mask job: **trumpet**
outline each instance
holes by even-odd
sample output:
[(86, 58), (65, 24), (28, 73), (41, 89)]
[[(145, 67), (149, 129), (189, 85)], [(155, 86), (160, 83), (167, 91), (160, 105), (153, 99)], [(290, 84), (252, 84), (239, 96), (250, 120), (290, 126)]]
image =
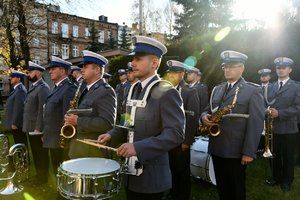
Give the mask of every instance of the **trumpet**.
[(269, 107), (268, 105), (267, 112), (266, 124), (265, 137), (265, 150), (263, 154), (263, 157), (267, 158), (271, 158), (273, 156), (271, 150), (269, 150), (273, 148), (271, 148), (273, 137), (273, 131), (272, 133), (273, 125), (273, 119), (271, 115), (270, 105)]

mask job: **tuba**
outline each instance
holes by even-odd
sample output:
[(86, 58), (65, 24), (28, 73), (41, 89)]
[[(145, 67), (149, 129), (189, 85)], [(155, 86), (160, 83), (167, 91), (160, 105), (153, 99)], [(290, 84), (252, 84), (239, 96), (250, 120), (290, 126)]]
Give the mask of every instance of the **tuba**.
[(214, 123), (212, 125), (208, 126), (201, 124), (199, 127), (199, 132), (204, 135), (209, 134), (212, 136), (217, 136), (219, 135), (221, 131), (219, 123), (224, 115), (228, 114), (231, 112), (235, 105), (237, 100), (237, 95), (239, 91), (239, 87), (237, 87), (235, 91), (235, 96), (234, 96), (232, 104), (228, 105), (217, 111), (210, 116), (210, 120)]
[(9, 154), (9, 140), (7, 135), (1, 134), (0, 135), (0, 145), (1, 149), (0, 156), (0, 173), (1, 173), (5, 172), (6, 168), (6, 167), (8, 163), (7, 155)]
[(265, 136), (265, 150), (263, 154), (263, 157), (267, 158), (271, 158), (273, 156), (270, 149), (273, 149), (271, 148), (273, 137), (273, 131), (272, 133), (273, 125), (273, 118), (271, 117), (271, 113), (270, 106), (268, 106), (267, 111), (266, 123)]
[(29, 169), (28, 156), (28, 152), (26, 146), (23, 144), (19, 143), (14, 145), (10, 147), (8, 155), (7, 154), (8, 160), (7, 167), (6, 171), (7, 177), (3, 178), (1, 176), (0, 181), (7, 181), (6, 187), (0, 190), (0, 194), (3, 195), (10, 195), (19, 192), (23, 190), (23, 186), (19, 185), (20, 184), (18, 183), (27, 178)]

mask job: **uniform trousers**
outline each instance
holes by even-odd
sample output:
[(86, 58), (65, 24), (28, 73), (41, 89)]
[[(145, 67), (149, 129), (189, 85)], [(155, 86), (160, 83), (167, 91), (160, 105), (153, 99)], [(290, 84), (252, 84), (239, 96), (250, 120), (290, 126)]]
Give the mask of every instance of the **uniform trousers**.
[(242, 165), (241, 162), (241, 158), (223, 158), (218, 156), (212, 155), (212, 157), (214, 168), (215, 175), (216, 179), (217, 189), (220, 200), (245, 200), (246, 198), (245, 174), (246, 170), (246, 165)]
[(273, 136), (274, 145), (273, 146), (273, 152), (274, 156), (273, 161), (273, 176), (274, 180), (280, 183), (285, 184), (290, 184), (293, 182), (294, 176), (294, 153), (295, 149), (296, 133), (284, 134), (278, 134), (274, 133)]
[(26, 146), (28, 150), (28, 145), (27, 134), (25, 133), (20, 129), (14, 129), (16, 130), (12, 130), (12, 134), (14, 139), (15, 144), (22, 143), (26, 145)]
[(140, 193), (134, 192), (130, 190), (126, 189), (126, 194), (127, 200), (161, 200), (163, 198), (164, 194), (163, 192), (159, 193)]
[(60, 148), (49, 148), (50, 152), (50, 156), (52, 164), (52, 166), (55, 176), (57, 173), (58, 168), (63, 161), (68, 160), (67, 154), (64, 149)]
[(299, 145), (296, 145), (296, 164), (299, 165), (300, 163), (300, 144), (299, 146), (300, 142), (300, 125), (298, 122), (298, 130), (299, 130), (296, 137), (297, 137), (296, 141), (298, 141), (295, 143)]
[(43, 148), (43, 144), (41, 139), (42, 135), (29, 135), (29, 140), (30, 144), (36, 172), (36, 177), (42, 182), (47, 182), (48, 178), (49, 158), (48, 154), (48, 150), (45, 148)]
[(179, 146), (169, 152), (169, 157), (170, 167), (172, 175), (172, 187), (170, 191), (170, 194), (173, 200), (186, 200), (190, 199), (191, 186), (190, 175), (190, 152), (189, 148), (187, 151), (182, 151), (181, 146)]

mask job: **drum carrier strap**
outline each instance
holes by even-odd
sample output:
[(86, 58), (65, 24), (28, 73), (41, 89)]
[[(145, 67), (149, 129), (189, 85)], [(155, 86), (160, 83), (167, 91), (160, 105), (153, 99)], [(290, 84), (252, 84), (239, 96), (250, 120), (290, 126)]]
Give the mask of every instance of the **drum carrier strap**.
[[(136, 109), (139, 108), (145, 108), (147, 104), (147, 100), (153, 86), (158, 83), (160, 82), (164, 82), (170, 85), (171, 84), (167, 81), (161, 80), (156, 80), (149, 84), (149, 85), (146, 89), (145, 93), (142, 100), (132, 99), (133, 90), (134, 88), (139, 82), (134, 83), (130, 88), (127, 99), (126, 106), (131, 107), (131, 110), (130, 115), (128, 120), (127, 118), (124, 124), (128, 129), (127, 142), (129, 143), (133, 143), (134, 139), (134, 131), (135, 119)], [(137, 156), (131, 156), (133, 157), (126, 158), (125, 163), (127, 165), (127, 169), (124, 174), (136, 175), (137, 176), (141, 175), (143, 171), (143, 167), (138, 160)]]

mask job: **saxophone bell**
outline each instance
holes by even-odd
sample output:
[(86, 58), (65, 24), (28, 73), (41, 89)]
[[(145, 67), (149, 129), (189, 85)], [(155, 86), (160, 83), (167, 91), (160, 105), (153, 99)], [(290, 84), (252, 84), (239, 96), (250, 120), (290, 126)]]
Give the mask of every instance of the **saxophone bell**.
[(219, 135), (221, 131), (220, 130), (220, 125), (216, 123), (212, 124), (209, 128), (209, 132), (211, 136), (215, 136), (214, 137)]

